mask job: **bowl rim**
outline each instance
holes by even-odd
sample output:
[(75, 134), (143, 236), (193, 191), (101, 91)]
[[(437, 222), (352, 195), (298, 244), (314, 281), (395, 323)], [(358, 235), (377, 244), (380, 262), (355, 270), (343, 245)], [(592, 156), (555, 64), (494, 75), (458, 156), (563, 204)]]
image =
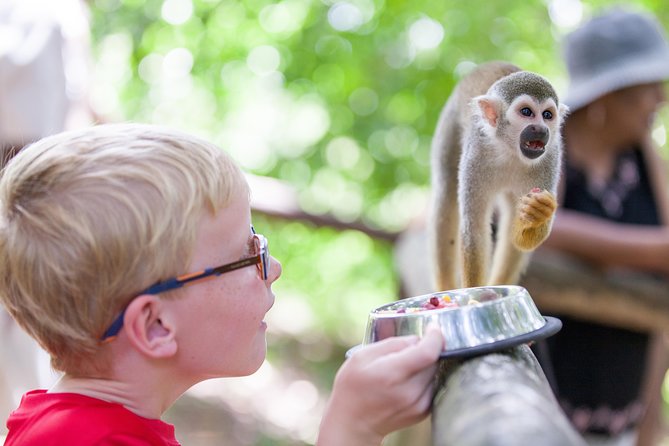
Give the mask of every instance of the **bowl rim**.
[[(538, 341), (554, 335), (562, 329), (562, 323), (560, 319), (549, 316), (544, 316), (545, 323), (542, 327), (533, 331), (517, 335), (513, 337), (469, 347), (450, 350), (443, 350), (440, 355), (440, 359), (456, 358), (463, 359), (471, 358), (491, 353), (499, 352), (525, 344)], [(359, 343), (353, 346), (345, 352), (345, 358), (347, 359), (358, 350), (372, 344)]]
[[(519, 285), (493, 285), (489, 286), (482, 286), (462, 288), (428, 293), (416, 296), (406, 297), (380, 306), (370, 311), (369, 318), (418, 317), (425, 317), (426, 314), (436, 314), (454, 311), (465, 312), (474, 311), (481, 306), (490, 306), (503, 304), (507, 300), (516, 295), (523, 294), (533, 301), (527, 289)], [(408, 301), (418, 301), (433, 297), (450, 294), (465, 294), (469, 291), (484, 289), (497, 289), (502, 288), (509, 290), (513, 289), (516, 292), (510, 292), (506, 295), (489, 301), (480, 302), (476, 305), (469, 305), (453, 307), (439, 308), (406, 313), (390, 312), (383, 312), (383, 310), (391, 307), (396, 306), (400, 303)]]

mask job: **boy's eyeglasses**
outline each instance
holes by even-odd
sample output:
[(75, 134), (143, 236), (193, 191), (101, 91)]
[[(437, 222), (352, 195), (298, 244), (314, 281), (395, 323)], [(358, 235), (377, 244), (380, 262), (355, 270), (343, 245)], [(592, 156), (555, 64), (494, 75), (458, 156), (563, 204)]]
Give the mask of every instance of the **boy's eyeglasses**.
[[(270, 257), (267, 239), (262, 234), (257, 234), (251, 225), (256, 255), (227, 264), (210, 268), (196, 272), (186, 274), (156, 283), (138, 294), (138, 295), (150, 294), (154, 295), (196, 283), (203, 280), (217, 277), (224, 273), (229, 272), (252, 265), (257, 265), (261, 279), (267, 281), (270, 268)], [(111, 341), (120, 331), (123, 326), (124, 317), (127, 305), (101, 337), (101, 341)]]

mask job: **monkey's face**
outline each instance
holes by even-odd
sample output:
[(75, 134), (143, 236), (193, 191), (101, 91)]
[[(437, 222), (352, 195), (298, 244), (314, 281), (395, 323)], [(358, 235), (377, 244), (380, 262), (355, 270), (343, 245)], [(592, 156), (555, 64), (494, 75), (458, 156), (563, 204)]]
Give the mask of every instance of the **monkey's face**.
[(552, 139), (556, 139), (560, 128), (561, 114), (555, 101), (551, 98), (540, 101), (528, 95), (521, 95), (513, 101), (507, 110), (506, 117), (509, 123), (508, 136), (513, 136), (510, 146), (519, 148), (521, 158), (532, 160), (538, 159), (549, 149), (554, 145)]
[(558, 105), (552, 95), (544, 95), (545, 98), (540, 100), (529, 94), (520, 94), (513, 99), (509, 105), (499, 94), (493, 91), (485, 95), (474, 98), (475, 111), (481, 118), (482, 129), (489, 137), (493, 147), (504, 148), (504, 153), (498, 154), (507, 158), (509, 150), (513, 152), (515, 158), (525, 163), (535, 163), (548, 151), (560, 151), (560, 129), (562, 121), (568, 110), (564, 104)]

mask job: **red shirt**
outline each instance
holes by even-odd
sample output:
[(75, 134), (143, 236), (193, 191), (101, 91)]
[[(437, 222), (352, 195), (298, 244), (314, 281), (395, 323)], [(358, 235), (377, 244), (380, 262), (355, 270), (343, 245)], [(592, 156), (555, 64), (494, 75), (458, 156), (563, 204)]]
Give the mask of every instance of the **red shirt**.
[(138, 416), (121, 405), (74, 393), (48, 393), (44, 390), (35, 390), (24, 395), (19, 408), (12, 412), (7, 421), (8, 435), (4, 446), (122, 446), (147, 446), (151, 445), (180, 446), (174, 435), (174, 426), (157, 419), (149, 419)]

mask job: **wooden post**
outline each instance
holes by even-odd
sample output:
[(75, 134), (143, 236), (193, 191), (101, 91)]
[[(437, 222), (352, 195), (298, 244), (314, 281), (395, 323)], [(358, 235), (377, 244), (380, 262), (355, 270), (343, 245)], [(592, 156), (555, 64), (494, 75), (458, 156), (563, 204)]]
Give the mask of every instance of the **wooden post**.
[(433, 446), (506, 446), (529, 445), (556, 446), (582, 446), (586, 443), (572, 427), (561, 410), (536, 359), (527, 345), (523, 345), (500, 353), (490, 354), (460, 362), (453, 360), (442, 360), (439, 374), (440, 386), (435, 399), (432, 416)]

